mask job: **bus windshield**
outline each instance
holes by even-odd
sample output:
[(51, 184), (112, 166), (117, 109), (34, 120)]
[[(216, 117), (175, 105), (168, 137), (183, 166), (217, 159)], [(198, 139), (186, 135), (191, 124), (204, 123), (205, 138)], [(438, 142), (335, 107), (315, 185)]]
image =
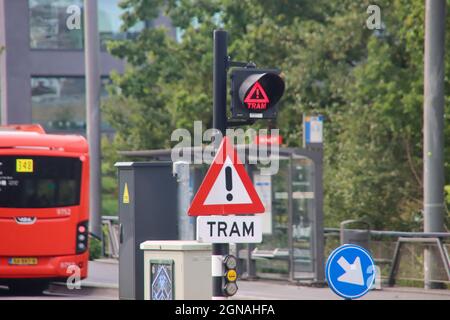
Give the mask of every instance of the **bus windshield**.
[(62, 157), (36, 156), (6, 156), (2, 155), (0, 158), (0, 207), (7, 208), (47, 208), (79, 205), (80, 197), (81, 162), (78, 158)]

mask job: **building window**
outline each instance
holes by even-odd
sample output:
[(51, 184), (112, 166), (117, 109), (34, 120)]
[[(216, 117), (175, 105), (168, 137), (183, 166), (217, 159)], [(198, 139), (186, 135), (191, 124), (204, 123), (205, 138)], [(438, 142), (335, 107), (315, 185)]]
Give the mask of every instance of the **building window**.
[[(83, 49), (83, 37), (82, 18), (83, 0), (29, 0), (30, 26), (30, 47), (33, 49), (50, 49), (79, 50)], [(118, 5), (121, 0), (98, 0), (98, 24), (101, 48), (103, 52), (106, 50), (106, 41), (113, 40), (134, 39), (145, 27), (145, 22), (140, 22), (126, 31), (121, 30), (122, 23), (121, 16), (124, 12)], [(78, 27), (74, 20), (74, 14), (73, 7), (79, 8), (80, 15)]]
[(98, 0), (98, 25), (100, 37), (100, 42), (101, 48), (104, 52), (106, 49), (106, 44), (108, 40), (117, 40), (132, 39), (136, 38), (139, 33), (145, 28), (145, 22), (139, 22), (133, 27), (126, 31), (121, 30), (122, 22), (121, 16), (124, 12), (119, 6), (120, 0)]
[(83, 48), (83, 41), (82, 18), (79, 17), (80, 24), (74, 23), (73, 16), (77, 11), (70, 10), (69, 8), (75, 6), (80, 9), (80, 15), (83, 5), (83, 0), (29, 0), (30, 28), (30, 47), (34, 49), (66, 49), (70, 50)]
[(68, 130), (71, 131), (84, 131), (86, 126), (85, 87), (85, 80), (81, 77), (34, 77), (31, 79), (32, 95), (32, 117), (33, 123), (38, 123), (50, 131)]
[[(85, 81), (84, 77), (31, 77), (32, 97), (32, 119), (33, 123), (39, 123), (48, 131), (68, 131), (72, 132), (85, 133), (86, 125), (86, 112)], [(107, 93), (105, 86), (110, 82), (109, 78), (102, 78), (101, 100), (107, 98)], [(111, 129), (106, 123), (102, 123), (102, 131), (110, 131)]]

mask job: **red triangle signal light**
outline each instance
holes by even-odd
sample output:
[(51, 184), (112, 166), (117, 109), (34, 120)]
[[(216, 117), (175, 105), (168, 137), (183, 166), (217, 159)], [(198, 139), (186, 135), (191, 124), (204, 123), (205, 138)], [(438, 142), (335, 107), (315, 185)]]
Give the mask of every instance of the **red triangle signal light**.
[(245, 98), (243, 102), (247, 104), (247, 108), (251, 110), (263, 110), (267, 109), (268, 103), (270, 102), (265, 91), (258, 81), (257, 80), (253, 86), (246, 97)]

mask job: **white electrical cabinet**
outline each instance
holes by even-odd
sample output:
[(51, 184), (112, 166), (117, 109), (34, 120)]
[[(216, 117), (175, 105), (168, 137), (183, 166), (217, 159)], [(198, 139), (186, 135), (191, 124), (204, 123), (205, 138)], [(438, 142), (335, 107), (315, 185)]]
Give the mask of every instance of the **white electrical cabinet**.
[(148, 241), (141, 243), (140, 247), (144, 252), (144, 300), (210, 300), (212, 295), (211, 258), (211, 244), (204, 243), (200, 243), (196, 241)]

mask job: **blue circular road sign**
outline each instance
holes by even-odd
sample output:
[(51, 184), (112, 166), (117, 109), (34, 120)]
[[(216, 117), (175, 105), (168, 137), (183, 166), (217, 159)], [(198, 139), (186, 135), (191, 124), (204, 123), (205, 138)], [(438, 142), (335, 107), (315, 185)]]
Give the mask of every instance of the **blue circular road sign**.
[(327, 261), (326, 268), (326, 277), (329, 287), (338, 295), (347, 299), (353, 299), (358, 298), (366, 294), (371, 288), (375, 280), (375, 273), (376, 271), (374, 262), (369, 252), (363, 248), (359, 246), (351, 244), (345, 244), (335, 249), (330, 255)]

